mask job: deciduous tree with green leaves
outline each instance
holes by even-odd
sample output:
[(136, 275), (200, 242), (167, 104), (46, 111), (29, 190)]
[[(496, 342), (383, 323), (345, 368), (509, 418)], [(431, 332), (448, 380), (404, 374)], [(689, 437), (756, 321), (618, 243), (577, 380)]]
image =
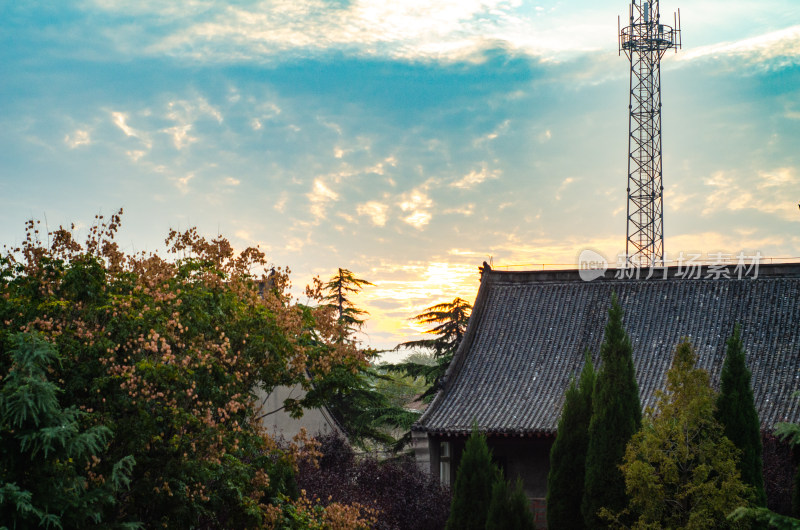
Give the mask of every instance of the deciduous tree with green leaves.
[(695, 367), (697, 356), (687, 339), (676, 347), (672, 365), (668, 372), (666, 388), (656, 393), (657, 405), (648, 411), (641, 430), (634, 435), (627, 447), (622, 468), (629, 501), (626, 509), (620, 512), (605, 509), (603, 514), (616, 521), (629, 517), (633, 520), (632, 529), (663, 528), (677, 529), (704, 528), (733, 528), (748, 527), (726, 519), (736, 508), (751, 505), (754, 490), (742, 481), (737, 466), (739, 451), (723, 433), (723, 428), (714, 418), (715, 391), (710, 386), (708, 372)]
[(728, 340), (725, 360), (722, 369), (720, 384), (720, 392), (717, 397), (715, 417), (723, 427), (725, 436), (742, 452), (738, 465), (743, 481), (754, 487), (757, 505), (766, 507), (766, 497), (762, 472), (762, 442), (759, 417), (755, 407), (751, 383), (751, 373), (746, 364), (744, 347), (741, 338), (740, 326), (736, 325), (733, 334)]
[(586, 456), (584, 490), (581, 511), (587, 528), (603, 528), (607, 524), (597, 517), (598, 511), (604, 507), (613, 511), (619, 511), (627, 505), (624, 479), (619, 469), (628, 441), (641, 427), (641, 407), (633, 363), (631, 342), (623, 326), (623, 310), (616, 295), (613, 294), (603, 343), (601, 347), (601, 367), (597, 376), (592, 397), (592, 414), (589, 426), (589, 436)]
[(581, 504), (584, 492), (585, 466), (589, 425), (592, 413), (592, 397), (596, 376), (589, 351), (587, 349), (579, 385), (573, 378), (566, 392), (565, 400), (558, 426), (556, 439), (550, 451), (550, 464), (547, 487), (547, 519), (549, 528), (568, 528), (577, 530), (584, 527), (584, 521), (581, 512)]
[[(55, 349), (60, 359), (47, 365), (47, 380), (58, 386), (58, 410), (50, 406), (53, 419), (73, 433), (76, 444), (66, 461), (49, 462), (49, 457), (31, 460), (28, 473), (62, 473), (51, 484), (65, 484), (86, 475), (90, 487), (114, 482), (114, 466), (132, 456), (129, 490), (106, 488), (116, 501), (103, 507), (103, 521), (111, 526), (135, 520), (147, 527), (194, 528), (248, 528), (268, 525), (288, 503), (303, 501), (294, 485), (293, 452), (281, 450), (263, 431), (256, 408), (254, 389), (301, 385), (307, 389), (327, 381), (335, 369), (356, 370), (368, 361), (352, 343), (339, 341), (341, 327), (331, 310), (297, 304), (287, 291), (288, 275), (279, 269), (270, 278), (270, 289), (260, 293), (259, 281), (266, 282), (264, 254), (252, 247), (237, 254), (225, 238), (205, 239), (194, 228), (184, 232), (171, 231), (166, 240), (168, 258), (149, 253), (125, 254), (113, 239), (120, 226), (121, 211), (107, 219), (99, 215), (81, 244), (72, 231), (61, 227), (41, 239), (37, 221), (28, 222), (26, 238), (18, 248), (7, 249), (0, 258), (0, 371), (6, 389), (21, 366), (15, 359), (17, 332), (37, 333)], [(68, 458), (81, 462), (88, 453), (99, 459), (92, 478), (71, 467)], [(3, 429), (2, 447), (13, 447), (23, 426)], [(304, 445), (294, 451), (308, 451), (314, 446)]]

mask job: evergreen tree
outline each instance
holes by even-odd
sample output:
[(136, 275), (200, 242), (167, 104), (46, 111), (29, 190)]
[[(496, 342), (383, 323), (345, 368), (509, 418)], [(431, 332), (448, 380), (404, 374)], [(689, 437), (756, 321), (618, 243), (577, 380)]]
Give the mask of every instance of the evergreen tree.
[[(524, 491), (521, 479), (517, 478), (514, 489), (510, 490), (508, 482), (499, 474), (492, 487), (492, 495), (485, 526), (486, 530), (531, 530), (535, 528), (533, 515), (530, 510), (529, 501)], [(566, 527), (552, 527), (556, 528), (568, 528)]]
[(492, 488), (495, 481), (501, 474), (499, 469), (492, 462), (492, 456), (484, 435), (478, 432), (476, 425), (466, 443), (457, 472), (455, 483), (452, 492), (451, 508), (446, 527), (447, 530), (484, 530), (492, 495)]
[(666, 390), (657, 392), (657, 406), (649, 411), (642, 428), (628, 444), (622, 469), (630, 501), (626, 510), (621, 513), (613, 514), (603, 510), (609, 519), (618, 521), (625, 512), (636, 518), (632, 529), (668, 528), (672, 529), (741, 527), (730, 523), (727, 518), (736, 508), (749, 505), (753, 494), (753, 489), (742, 481), (737, 466), (738, 449), (724, 436), (722, 427), (714, 418), (715, 391), (710, 386), (708, 372), (695, 367), (697, 357), (688, 341), (683, 341), (676, 349), (672, 365), (667, 375)]
[(322, 300), (327, 301), (330, 306), (336, 309), (339, 321), (347, 333), (351, 333), (356, 330), (361, 328), (365, 321), (362, 316), (367, 314), (367, 312), (356, 307), (349, 298), (350, 295), (357, 293), (366, 285), (375, 285), (370, 282), (356, 277), (350, 270), (339, 268), (337, 273), (324, 285), (325, 295)]
[(579, 386), (573, 378), (566, 393), (565, 401), (557, 431), (557, 436), (550, 453), (550, 465), (547, 488), (547, 520), (549, 528), (562, 528), (579, 529), (584, 527), (581, 506), (584, 490), (584, 484), (586, 453), (588, 442), (588, 430), (592, 411), (591, 402), (596, 376), (589, 351), (587, 350)]
[[(306, 402), (326, 406), (353, 443), (363, 449), (371, 449), (377, 444), (400, 449), (410, 441), (410, 426), (419, 418), (419, 413), (391, 403), (389, 397), (376, 389), (376, 381), (391, 378), (376, 370), (368, 363), (379, 355), (375, 349), (361, 350), (366, 361), (356, 367), (341, 366), (333, 367), (328, 377), (307, 393)], [(337, 272), (324, 287), (323, 301), (336, 310), (341, 330), (347, 338), (366, 322), (362, 317), (368, 313), (359, 308), (349, 299), (350, 295), (358, 294), (364, 286), (374, 285), (366, 279), (357, 278), (350, 270), (339, 268)], [(398, 440), (392, 436), (391, 429), (401, 429), (405, 434)]]
[[(787, 441), (795, 447), (800, 446), (800, 424), (784, 423), (782, 422), (775, 425), (775, 434), (781, 439)], [(800, 466), (798, 466), (795, 476), (792, 497), (792, 512), (795, 517), (800, 517)], [(800, 396), (800, 392), (795, 392), (795, 397)]]
[(420, 348), (431, 351), (434, 356), (434, 363), (421, 363), (410, 360), (392, 365), (387, 365), (387, 369), (417, 378), (421, 376), (430, 387), (420, 396), (424, 401), (429, 402), (439, 389), (444, 375), (465, 334), (472, 308), (471, 304), (457, 296), (452, 302), (439, 303), (424, 309), (422, 313), (412, 317), (414, 321), (425, 324), (436, 324), (424, 333), (435, 335), (435, 337), (401, 343), (396, 348), (416, 349)]
[[(48, 369), (61, 361), (53, 347), (38, 335), (18, 334), (11, 355), (13, 362), (0, 387), (0, 521), (14, 528), (82, 528), (101, 524), (106, 510), (114, 506), (116, 493), (127, 488), (135, 459), (129, 455), (114, 464), (107, 480), (96, 467), (101, 458), (107, 458), (106, 449), (112, 437), (110, 429), (101, 425), (94, 425), (90, 414), (75, 407), (62, 408), (57, 397), (64, 391), (48, 378)], [(140, 526), (132, 523), (124, 526), (131, 528)]]
[(762, 470), (762, 444), (759, 418), (754, 403), (753, 394), (750, 383), (751, 374), (745, 363), (745, 353), (740, 335), (740, 327), (736, 325), (732, 336), (728, 339), (726, 355), (721, 374), (720, 393), (717, 398), (715, 416), (724, 428), (724, 434), (742, 452), (738, 467), (744, 482), (753, 486), (756, 492), (756, 503), (760, 506), (766, 506), (766, 495), (764, 489)]
[(632, 357), (632, 345), (622, 323), (623, 311), (614, 293), (605, 332), (604, 342), (601, 347), (601, 357), (602, 365), (597, 377), (592, 398), (592, 415), (589, 426), (589, 437), (586, 455), (584, 493), (581, 509), (585, 524), (590, 528), (602, 528), (606, 526), (596, 515), (603, 506), (615, 512), (627, 506), (624, 479), (618, 467), (622, 462), (626, 445), (632, 436), (639, 430), (641, 423), (641, 408)]

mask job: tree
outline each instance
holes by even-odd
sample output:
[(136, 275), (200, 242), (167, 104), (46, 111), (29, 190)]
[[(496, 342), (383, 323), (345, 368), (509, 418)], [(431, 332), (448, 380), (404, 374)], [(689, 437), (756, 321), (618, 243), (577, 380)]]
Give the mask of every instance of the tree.
[(632, 357), (632, 345), (622, 323), (623, 311), (614, 293), (605, 332), (604, 342), (601, 347), (601, 357), (602, 365), (597, 377), (592, 398), (592, 415), (589, 426), (589, 437), (586, 455), (584, 493), (581, 509), (585, 524), (590, 528), (604, 528), (605, 524), (596, 515), (602, 506), (616, 512), (627, 505), (624, 479), (618, 467), (622, 462), (627, 443), (641, 425), (641, 408)]
[(387, 369), (404, 373), (411, 377), (424, 379), (429, 387), (420, 397), (425, 401), (430, 401), (439, 389), (445, 373), (466, 332), (472, 305), (457, 296), (452, 302), (439, 303), (424, 309), (422, 313), (412, 317), (414, 321), (425, 324), (435, 324), (435, 326), (424, 332), (436, 337), (404, 342), (398, 345), (397, 348), (415, 349), (420, 348), (433, 352), (434, 358), (434, 363), (422, 363), (411, 360), (392, 365), (387, 365)]
[(584, 527), (584, 521), (581, 512), (581, 504), (584, 492), (585, 467), (589, 425), (592, 413), (592, 397), (596, 376), (589, 351), (587, 349), (579, 386), (572, 378), (566, 393), (565, 400), (558, 426), (556, 439), (551, 449), (547, 489), (547, 519), (549, 528), (562, 528), (579, 529)]
[[(781, 440), (786, 440), (795, 447), (800, 445), (800, 424), (785, 423), (781, 422), (776, 425), (775, 433)], [(798, 466), (795, 476), (792, 497), (792, 509), (794, 517), (800, 517), (800, 466)], [(800, 391), (794, 395), (800, 396)]]
[(339, 268), (337, 273), (324, 286), (325, 292), (324, 301), (328, 302), (329, 306), (335, 308), (338, 316), (338, 320), (348, 334), (360, 329), (366, 321), (361, 317), (368, 313), (356, 307), (349, 298), (349, 295), (358, 293), (366, 285), (375, 285), (370, 282), (356, 277), (350, 270)]
[[(308, 449), (309, 445), (281, 451), (264, 433), (256, 411), (254, 391), (258, 386), (268, 392), (277, 386), (325, 384), (335, 369), (356, 370), (368, 361), (351, 343), (340, 341), (335, 314), (329, 309), (301, 306), (286, 291), (288, 276), (280, 270), (270, 278), (270, 289), (260, 292), (258, 283), (267, 277), (254, 273), (266, 264), (265, 255), (253, 247), (236, 254), (226, 238), (205, 239), (194, 228), (184, 232), (171, 231), (166, 240), (168, 259), (155, 254), (125, 254), (113, 239), (120, 225), (121, 211), (106, 221), (100, 215), (81, 244), (69, 229), (60, 228), (48, 234), (47, 243), (41, 242), (36, 221), (28, 222), (24, 243), (0, 256), (0, 370), (4, 386), (20, 364), (15, 364), (16, 331), (38, 333), (57, 351), (60, 360), (47, 365), (47, 380), (58, 386), (58, 402), (63, 425), (77, 432), (75, 441), (88, 432), (104, 437), (103, 451), (92, 452), (99, 460), (90, 471), (107, 480), (114, 475), (114, 466), (130, 455), (137, 462), (130, 470), (130, 489), (109, 491), (116, 503), (103, 504), (103, 520), (110, 525), (139, 520), (145, 527), (196, 528), (249, 528), (263, 526), (282, 506), (303, 500), (294, 483), (295, 454)], [(31, 460), (27, 474), (43, 476), (55, 466), (68, 479), (71, 475), (69, 459), (51, 463), (47, 457)], [(15, 444), (17, 431), (4, 433), (3, 443)], [(3, 500), (13, 493), (6, 487)], [(76, 448), (73, 455), (86, 456)], [(79, 467), (76, 480), (84, 473)]]
[(446, 526), (446, 530), (484, 530), (492, 497), (492, 488), (496, 479), (501, 476), (501, 472), (496, 465), (492, 463), (492, 456), (484, 435), (480, 433), (475, 425), (471, 434), (466, 443), (457, 472), (452, 494), (450, 513)]
[(513, 491), (505, 479), (499, 474), (492, 487), (492, 495), (485, 526), (485, 530), (533, 530), (535, 527), (533, 515), (530, 510), (529, 501), (524, 491), (521, 478), (517, 478)]
[[(107, 446), (112, 436), (111, 430), (97, 422), (93, 415), (74, 406), (63, 409), (58, 400), (61, 389), (48, 378), (48, 371), (61, 360), (52, 346), (37, 335), (20, 333), (13, 336), (14, 348), (11, 352), (13, 364), (0, 385), (0, 519), (13, 527), (28, 528), (40, 527), (79, 528), (102, 523), (104, 512), (115, 504), (115, 494), (127, 488), (135, 461), (130, 455), (111, 463), (109, 477), (104, 479), (98, 466), (101, 460), (107, 458)], [(139, 527), (135, 522), (128, 527)]]
[(630, 501), (626, 510), (610, 518), (618, 520), (621, 515), (630, 514), (636, 520), (631, 528), (724, 528), (737, 526), (726, 519), (737, 507), (750, 505), (754, 490), (742, 481), (737, 466), (738, 450), (731, 441), (724, 436), (722, 426), (714, 418), (715, 391), (710, 386), (708, 373), (695, 367), (697, 356), (687, 339), (677, 346), (672, 365), (667, 375), (666, 390), (656, 392), (657, 406), (648, 411), (642, 429), (634, 435), (627, 447), (622, 468)]
[(753, 394), (750, 383), (751, 375), (745, 361), (745, 353), (740, 335), (740, 327), (736, 325), (732, 336), (728, 339), (726, 355), (722, 370), (719, 395), (717, 396), (715, 417), (723, 427), (725, 436), (742, 452), (738, 467), (744, 482), (755, 487), (756, 505), (766, 506), (766, 498), (762, 470), (762, 441), (759, 418), (754, 403)]
[[(366, 362), (355, 368), (345, 365), (333, 367), (330, 375), (307, 393), (307, 402), (326, 406), (347, 434), (350, 440), (363, 449), (369, 449), (373, 443), (398, 449), (410, 442), (410, 427), (420, 415), (415, 411), (406, 410), (391, 401), (389, 397), (377, 389), (376, 382), (391, 378)], [(358, 307), (349, 299), (350, 295), (358, 294), (364, 286), (374, 285), (367, 280), (358, 278), (350, 270), (339, 268), (337, 272), (323, 288), (322, 300), (327, 303), (327, 307), (335, 309), (340, 328), (339, 333), (340, 341), (356, 344), (349, 336), (366, 323), (362, 316), (369, 314)], [(366, 360), (373, 361), (379, 353), (369, 348), (361, 351)], [(398, 429), (408, 434), (397, 440), (391, 434), (392, 429)]]
[(406, 455), (394, 458), (379, 459), (372, 455), (356, 455), (351, 446), (340, 436), (332, 432), (319, 438), (321, 457), (316, 461), (302, 458), (297, 478), (299, 487), (307, 491), (309, 497), (322, 499), (324, 503), (333, 502), (349, 505), (357, 504), (371, 507), (379, 513), (378, 519), (370, 528), (376, 530), (412, 529), (417, 530), (441, 530), (446, 523), (449, 511), (450, 491), (428, 472), (419, 467), (412, 456)]

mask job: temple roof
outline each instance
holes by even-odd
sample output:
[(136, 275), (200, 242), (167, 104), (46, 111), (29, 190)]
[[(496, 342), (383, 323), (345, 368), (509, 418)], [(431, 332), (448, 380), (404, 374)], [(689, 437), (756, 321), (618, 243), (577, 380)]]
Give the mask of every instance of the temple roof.
[(654, 391), (663, 387), (675, 348), (683, 337), (689, 337), (698, 355), (698, 365), (710, 373), (712, 383), (717, 389), (725, 352), (725, 344), (737, 323), (741, 324), (756, 406), (763, 428), (771, 430), (778, 421), (800, 422), (800, 400), (792, 394), (800, 389), (800, 264), (760, 265), (756, 275), (722, 277), (715, 271), (701, 268), (698, 280), (679, 277), (680, 271), (672, 267), (655, 279), (616, 279), (620, 272), (612, 269), (593, 281), (583, 281), (578, 271), (506, 272), (485, 268), (467, 332), (449, 368), (442, 388), (413, 429), (433, 433), (458, 435), (470, 432), (474, 421), (482, 432), (519, 436), (554, 435), (570, 378), (580, 374), (586, 348), (590, 348), (596, 367), (599, 363), (599, 352), (613, 292), (617, 294), (624, 312), (623, 323), (633, 345), (633, 359), (643, 407), (655, 405)]

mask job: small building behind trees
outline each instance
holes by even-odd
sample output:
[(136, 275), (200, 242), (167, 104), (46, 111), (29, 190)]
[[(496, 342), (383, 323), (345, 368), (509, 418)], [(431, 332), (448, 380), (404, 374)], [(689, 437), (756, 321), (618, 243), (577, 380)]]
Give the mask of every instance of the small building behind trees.
[(800, 264), (763, 264), (748, 271), (702, 267), (688, 271), (673, 267), (656, 271), (650, 279), (624, 278), (622, 272), (611, 269), (592, 281), (583, 281), (578, 270), (515, 272), (482, 268), (481, 282), (467, 332), (448, 370), (441, 390), (412, 430), (417, 463), (446, 483), (452, 484), (465, 443), (475, 424), (487, 437), (495, 459), (510, 481), (521, 476), (526, 493), (537, 512), (537, 523), (543, 525), (550, 449), (554, 440), (566, 390), (573, 376), (579, 376), (588, 347), (596, 367), (613, 292), (617, 294), (624, 312), (623, 323), (633, 345), (633, 356), (642, 407), (655, 406), (655, 391), (663, 388), (674, 352), (683, 337), (689, 338), (698, 355), (697, 366), (709, 372), (713, 387), (718, 388), (728, 338), (738, 323), (752, 376), (753, 397), (763, 431), (770, 432), (778, 422), (800, 422), (800, 401), (792, 395), (800, 389)]

